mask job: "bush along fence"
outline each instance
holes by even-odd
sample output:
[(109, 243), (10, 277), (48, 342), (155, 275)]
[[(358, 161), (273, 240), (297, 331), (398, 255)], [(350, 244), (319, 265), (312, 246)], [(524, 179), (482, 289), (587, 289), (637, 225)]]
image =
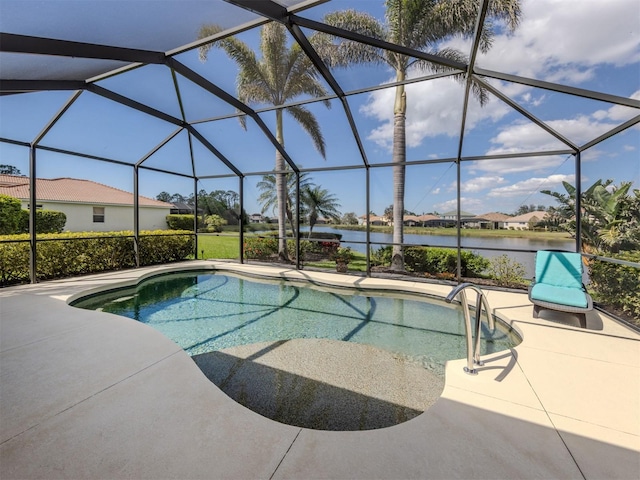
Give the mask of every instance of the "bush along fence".
[[(135, 267), (134, 239), (132, 230), (120, 232), (87, 232), (37, 235), (37, 278), (41, 280), (66, 277)], [(194, 234), (188, 231), (141, 231), (139, 238), (140, 266), (173, 262), (186, 259), (194, 253)], [(30, 253), (29, 234), (0, 236), (0, 286), (29, 282), (29, 259)]]
[[(331, 234), (323, 234), (323, 232), (313, 234), (313, 240), (300, 239), (300, 255), (302, 261), (310, 261), (326, 259), (331, 259), (340, 246), (340, 242), (339, 235)], [(277, 260), (278, 244), (277, 234), (261, 236), (249, 236), (244, 238), (244, 259), (267, 260)], [(294, 239), (287, 239), (287, 250), (291, 259), (295, 259), (296, 245)]]
[[(640, 326), (640, 268), (613, 263), (591, 258), (588, 262), (591, 283), (588, 285), (588, 289), (595, 301), (602, 304), (606, 307), (612, 307), (621, 311), (633, 318), (635, 325)], [(609, 257), (635, 263), (640, 263), (640, 251), (626, 251), (605, 255)]]

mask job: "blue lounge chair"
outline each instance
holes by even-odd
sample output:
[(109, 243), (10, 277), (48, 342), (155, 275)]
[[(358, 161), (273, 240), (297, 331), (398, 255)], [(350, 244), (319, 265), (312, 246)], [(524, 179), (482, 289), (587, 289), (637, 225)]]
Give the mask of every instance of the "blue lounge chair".
[(582, 328), (586, 328), (586, 312), (593, 310), (593, 303), (582, 282), (583, 266), (581, 255), (577, 253), (550, 251), (543, 250), (536, 253), (535, 276), (529, 290), (529, 298), (533, 305), (533, 317), (537, 319), (541, 309), (547, 309), (570, 313), (576, 315)]

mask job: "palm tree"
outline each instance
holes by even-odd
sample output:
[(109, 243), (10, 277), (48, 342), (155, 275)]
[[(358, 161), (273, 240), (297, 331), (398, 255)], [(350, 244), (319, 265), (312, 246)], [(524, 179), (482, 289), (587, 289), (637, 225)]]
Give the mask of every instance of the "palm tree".
[[(237, 63), (239, 70), (237, 81), (237, 98), (245, 104), (260, 104), (278, 107), (304, 94), (316, 97), (326, 96), (327, 92), (319, 80), (317, 71), (299, 46), (295, 44), (287, 48), (286, 28), (279, 23), (273, 22), (262, 26), (260, 48), (263, 57), (259, 60), (252, 49), (243, 42), (233, 37), (228, 37), (200, 48), (200, 59), (206, 60), (208, 52), (212, 46), (220, 47)], [(285, 175), (285, 159), (277, 149), (275, 164), (275, 181), (276, 185), (279, 233), (279, 258), (283, 261), (288, 261), (286, 238), (287, 198), (287, 187)], [(310, 136), (316, 149), (325, 157), (325, 143), (315, 116), (306, 107), (298, 105), (285, 108), (287, 112), (293, 117)], [(284, 148), (283, 117), (283, 108), (276, 108), (276, 139)], [(205, 25), (200, 29), (199, 38), (204, 38), (220, 32), (222, 28), (216, 25)], [(240, 121), (245, 128), (245, 116), (240, 116)], [(330, 107), (329, 100), (323, 100), (324, 106)]]
[(319, 215), (337, 221), (340, 219), (340, 212), (337, 210), (340, 206), (335, 196), (319, 186), (307, 186), (303, 191), (303, 197), (306, 208), (308, 212), (309, 224), (309, 232), (308, 237), (311, 239), (313, 227), (317, 222)]
[[(261, 181), (257, 183), (257, 187), (261, 192), (258, 201), (262, 206), (262, 215), (270, 210), (275, 212), (279, 204), (277, 193), (277, 177), (274, 173), (263, 176)], [(295, 206), (295, 200), (290, 193), (295, 192), (297, 187), (296, 182), (296, 176), (294, 172), (289, 169), (285, 172), (286, 182), (285, 215), (295, 236), (297, 231), (295, 227), (293, 211)], [(305, 208), (304, 203), (304, 191), (316, 186), (310, 180), (308, 171), (300, 174), (301, 206), (301, 213), (304, 213)]]
[[(636, 249), (640, 241), (640, 190), (634, 190), (634, 196), (628, 194), (633, 182), (622, 182), (619, 186), (613, 185), (613, 180), (609, 179), (604, 181), (600, 179), (582, 192), (581, 201), (582, 212), (581, 217), (581, 239), (583, 250), (589, 253), (598, 251), (615, 253), (622, 249)], [(545, 190), (540, 192), (554, 197), (560, 205), (553, 210), (566, 222), (560, 225), (563, 229), (572, 233), (576, 231), (575, 203), (576, 187), (566, 182), (562, 182), (567, 194)]]
[[(456, 36), (468, 36), (473, 34), (478, 12), (478, 0), (387, 0), (384, 23), (367, 14), (351, 10), (329, 13), (324, 20), (328, 24), (375, 38), (461, 62), (466, 60), (465, 55), (453, 48), (438, 49), (443, 40)], [(371, 46), (335, 37), (330, 37), (326, 41), (317, 40), (318, 49), (331, 66), (346, 66), (350, 64), (376, 63), (387, 65), (395, 71), (397, 81), (404, 81), (412, 68), (423, 71), (443, 71), (444, 68), (421, 59), (416, 59)], [(392, 269), (404, 270), (403, 251), (400, 245), (403, 241), (403, 225), (406, 147), (405, 127), (407, 98), (404, 85), (397, 85), (394, 108), (394, 127), (392, 156), (394, 193), (393, 212), (393, 251)], [(520, 14), (520, 0), (493, 0), (489, 5), (488, 18), (504, 20), (512, 31), (518, 25)], [(490, 48), (494, 30), (493, 25), (489, 19), (484, 26), (479, 47), (484, 53)], [(487, 100), (486, 93), (474, 82), (472, 91), (483, 105)]]

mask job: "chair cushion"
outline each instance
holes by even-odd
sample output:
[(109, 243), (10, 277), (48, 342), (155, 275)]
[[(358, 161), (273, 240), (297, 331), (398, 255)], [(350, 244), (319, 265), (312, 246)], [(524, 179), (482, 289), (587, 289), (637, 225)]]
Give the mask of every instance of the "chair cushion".
[(545, 284), (537, 283), (531, 288), (530, 297), (533, 300), (539, 300), (544, 302), (557, 303), (555, 304), (585, 308), (588, 306), (588, 301), (586, 292), (581, 288), (570, 288)]
[(583, 267), (581, 255), (577, 253), (544, 251), (538, 251), (536, 257), (535, 282), (554, 286), (571, 288), (582, 289), (582, 275)]

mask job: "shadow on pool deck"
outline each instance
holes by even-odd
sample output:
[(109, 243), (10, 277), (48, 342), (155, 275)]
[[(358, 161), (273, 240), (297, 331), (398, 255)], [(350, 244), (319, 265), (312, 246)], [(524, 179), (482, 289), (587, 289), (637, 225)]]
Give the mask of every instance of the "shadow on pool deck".
[(257, 413), (281, 423), (318, 430), (346, 431), (375, 429), (392, 426), (409, 420), (421, 414), (439, 398), (444, 388), (444, 379), (423, 368), (396, 357), (388, 352), (370, 346), (330, 340), (310, 339), (298, 339), (241, 346), (194, 356), (193, 359), (207, 377), (231, 398)]

